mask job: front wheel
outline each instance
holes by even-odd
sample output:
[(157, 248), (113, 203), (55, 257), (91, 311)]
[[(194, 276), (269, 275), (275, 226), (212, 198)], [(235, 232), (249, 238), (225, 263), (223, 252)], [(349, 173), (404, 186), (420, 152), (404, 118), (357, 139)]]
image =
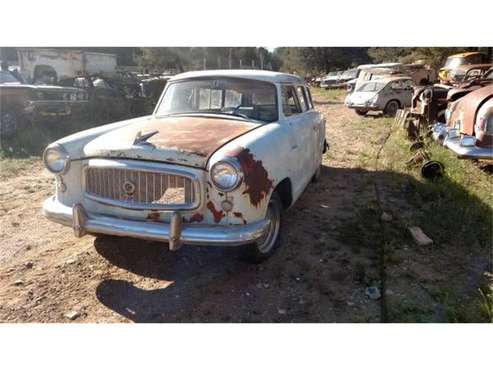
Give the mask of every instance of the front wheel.
[(280, 244), (280, 233), (281, 219), (282, 203), (277, 193), (273, 193), (270, 199), (266, 215), (266, 219), (269, 221), (267, 229), (264, 235), (254, 243), (248, 245), (244, 247), (244, 251), (243, 258), (251, 263), (258, 263), (262, 262), (272, 255), (279, 246)]
[(357, 110), (354, 111), (360, 116), (365, 116), (368, 112), (364, 110), (355, 109)]

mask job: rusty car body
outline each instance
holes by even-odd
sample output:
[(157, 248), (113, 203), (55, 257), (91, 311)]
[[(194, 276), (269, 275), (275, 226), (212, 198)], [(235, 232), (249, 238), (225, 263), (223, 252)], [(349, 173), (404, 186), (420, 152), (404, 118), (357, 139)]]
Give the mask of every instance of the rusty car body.
[(464, 76), (464, 67), (472, 65), (478, 65), (482, 64), (491, 63), (486, 54), (479, 52), (468, 52), (464, 53), (461, 53), (449, 56), (446, 61), (444, 67), (441, 68), (438, 73), (440, 82), (443, 84), (449, 84), (456, 80), (456, 76)]
[(420, 122), (419, 125), (427, 127), (437, 123), (446, 121), (445, 113), (448, 106), (471, 92), (493, 83), (493, 69), (490, 67), (487, 71), (463, 82), (459, 83), (454, 86), (450, 85), (437, 84), (430, 86), (415, 87), (412, 102), (412, 106), (407, 113), (407, 117)]
[(432, 128), (432, 135), (434, 139), (443, 143), (443, 145), (455, 152), (459, 158), (468, 159), (493, 159), (493, 86), (491, 84), (471, 92), (450, 105), (446, 113), (446, 123), (436, 123)]
[(168, 242), (170, 250), (176, 250), (183, 244), (244, 246), (244, 250), (255, 262), (269, 257), (279, 244), (281, 210), (289, 207), (296, 201), (310, 181), (319, 175), (322, 155), (325, 148), (325, 119), (314, 109), (309, 90), (302, 78), (292, 75), (265, 71), (225, 70), (182, 73), (170, 79), (152, 115), (102, 126), (66, 137), (48, 146), (44, 155), (45, 165), (56, 177), (56, 193), (44, 202), (43, 212), (49, 219), (73, 228), (78, 237), (86, 233), (125, 236)]
[(3, 140), (16, 134), (20, 130), (32, 124), (47, 120), (65, 120), (82, 115), (88, 101), (87, 93), (84, 90), (71, 87), (65, 87), (46, 85), (31, 85), (25, 84), (18, 80), (11, 72), (4, 70), (0, 70), (0, 135)]

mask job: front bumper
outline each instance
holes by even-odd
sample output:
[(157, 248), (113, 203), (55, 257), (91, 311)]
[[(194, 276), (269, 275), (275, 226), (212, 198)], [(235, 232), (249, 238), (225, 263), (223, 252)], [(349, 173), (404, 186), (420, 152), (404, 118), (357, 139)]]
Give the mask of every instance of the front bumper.
[(50, 220), (73, 228), (76, 236), (80, 237), (87, 233), (98, 234), (103, 234), (144, 239), (170, 243), (170, 249), (177, 249), (181, 244), (194, 245), (237, 246), (252, 243), (263, 235), (268, 226), (268, 220), (263, 220), (245, 225), (217, 225), (181, 224), (181, 216), (178, 212), (174, 212), (171, 223), (148, 221), (138, 221), (121, 219), (97, 214), (87, 213), (81, 204), (77, 204), (72, 207), (67, 206), (57, 201), (55, 197), (50, 197), (44, 201), (42, 212), (44, 216)]
[(32, 101), (25, 109), (27, 113), (31, 113), (38, 116), (45, 117), (63, 117), (70, 116), (74, 114), (78, 114), (88, 106), (89, 102), (87, 101)]
[(445, 146), (457, 154), (458, 158), (465, 159), (493, 159), (493, 147), (486, 148), (488, 147), (470, 146), (465, 146), (461, 145), (461, 137), (455, 137), (453, 138), (445, 138), (443, 145)]
[(348, 108), (361, 110), (369, 111), (378, 110), (382, 110), (376, 106), (372, 105), (358, 104), (350, 103), (346, 103), (346, 105)]
[(460, 135), (451, 137), (449, 136), (450, 127), (444, 123), (436, 122), (432, 127), (432, 138), (436, 141), (440, 142), (446, 147), (454, 152), (461, 159), (493, 159), (493, 148), (489, 147), (471, 146), (463, 146), (461, 143), (462, 138)]

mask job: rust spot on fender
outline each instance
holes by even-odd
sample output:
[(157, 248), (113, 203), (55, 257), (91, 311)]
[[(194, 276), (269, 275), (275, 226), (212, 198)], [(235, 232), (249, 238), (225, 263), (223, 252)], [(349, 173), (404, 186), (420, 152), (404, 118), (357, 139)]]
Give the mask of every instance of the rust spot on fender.
[(243, 172), (245, 185), (246, 187), (242, 194), (248, 194), (252, 205), (258, 207), (259, 203), (268, 195), (273, 186), (272, 180), (268, 179), (268, 174), (263, 165), (261, 160), (256, 160), (248, 148), (239, 147), (230, 154), (236, 157), (240, 163)]
[(214, 205), (210, 200), (207, 204), (207, 207), (211, 212), (213, 214), (214, 220), (215, 223), (219, 223), (225, 215), (223, 211), (222, 210), (220, 211), (216, 210), (216, 209)]
[(199, 223), (203, 221), (203, 215), (199, 213), (195, 213), (190, 217), (189, 222), (191, 223), (195, 222), (199, 222)]
[(236, 217), (241, 219), (243, 223), (243, 224), (247, 224), (247, 222), (244, 218), (242, 213), (240, 212), (233, 212), (233, 215)]

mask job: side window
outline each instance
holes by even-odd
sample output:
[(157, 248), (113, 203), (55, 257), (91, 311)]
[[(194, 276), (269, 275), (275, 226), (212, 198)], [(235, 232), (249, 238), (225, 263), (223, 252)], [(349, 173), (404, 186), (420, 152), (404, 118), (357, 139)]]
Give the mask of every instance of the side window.
[(314, 107), (313, 103), (310, 89), (307, 87), (305, 87), (306, 95), (309, 108), (309, 109), (313, 109)]
[(391, 89), (394, 90), (402, 90), (403, 88), (402, 81), (398, 80), (399, 81), (395, 81), (391, 82)]
[(289, 85), (283, 85), (282, 88), (282, 101), (283, 111), (285, 116), (289, 116), (300, 113), (302, 112), (299, 103), (294, 87)]
[(412, 81), (410, 80), (404, 80), (403, 83), (403, 88), (407, 90), (412, 89)]
[(301, 109), (303, 112), (308, 110), (309, 109), (308, 106), (307, 101), (304, 90), (303, 86), (297, 86), (296, 89), (297, 94), (299, 102), (300, 102)]

